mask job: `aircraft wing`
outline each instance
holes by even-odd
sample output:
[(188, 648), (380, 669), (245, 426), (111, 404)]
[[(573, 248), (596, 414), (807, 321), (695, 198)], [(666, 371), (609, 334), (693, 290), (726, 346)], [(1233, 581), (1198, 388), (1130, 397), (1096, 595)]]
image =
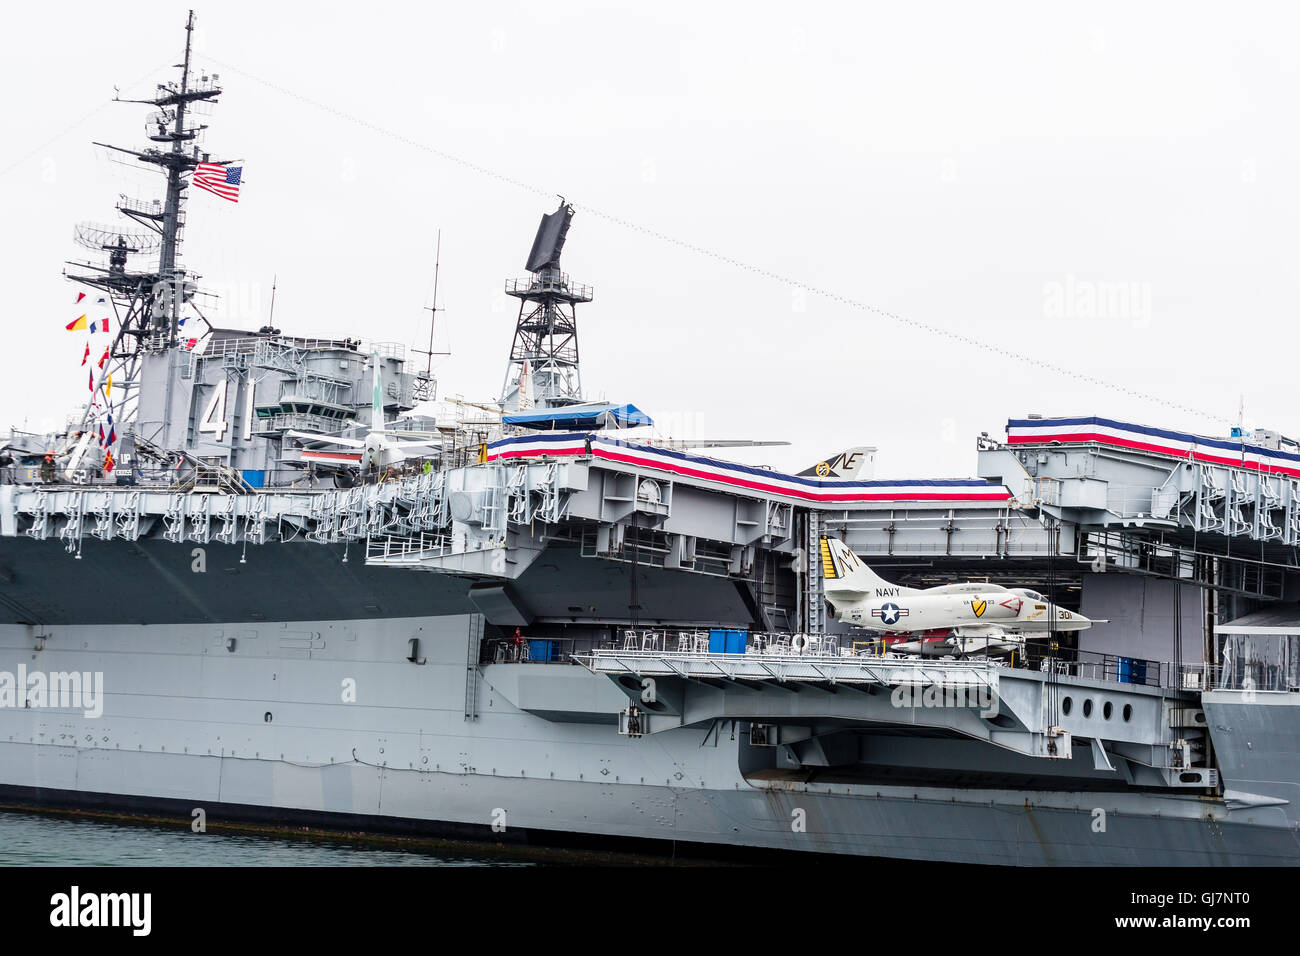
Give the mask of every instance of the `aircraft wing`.
[(293, 431), (286, 431), (284, 436), (295, 438), (303, 441), (334, 444), (346, 447), (365, 448), (365, 442), (361, 440), (341, 438), (312, 433)]
[(432, 439), (431, 440), (440, 438), (439, 434), (431, 431), (409, 430), (405, 430), (382, 428), (371, 428), (368, 433), (400, 438)]
[(962, 625), (952, 629), (952, 634), (958, 638), (987, 637), (991, 638), (995, 637), (999, 638), (1008, 636), (1014, 630), (996, 625)]
[(360, 455), (349, 455), (337, 458), (325, 458), (315, 457), (322, 453), (306, 451), (308, 457), (301, 459), (285, 458), (279, 459), (280, 464), (297, 469), (305, 469), (311, 466), (316, 468), (318, 474), (342, 474), (355, 471), (359, 463)]
[(386, 446), (385, 450), (403, 452), (407, 451), (428, 450), (431, 448), (441, 448), (441, 441), (430, 441), (428, 442), (410, 442), (392, 443)]
[(471, 407), (500, 415), (502, 410), (497, 406), (488, 405), (464, 400), (465, 399), (452, 398), (446, 400), (454, 404)]

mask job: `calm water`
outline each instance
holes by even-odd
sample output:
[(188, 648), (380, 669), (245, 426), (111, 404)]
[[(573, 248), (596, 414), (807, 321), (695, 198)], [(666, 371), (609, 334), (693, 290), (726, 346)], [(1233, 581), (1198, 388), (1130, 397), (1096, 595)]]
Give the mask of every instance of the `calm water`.
[(276, 866), (525, 866), (531, 863), (493, 855), (475, 856), (380, 847), (343, 841), (212, 832), (194, 834), (184, 825), (173, 827), (128, 824), (0, 810), (0, 866)]

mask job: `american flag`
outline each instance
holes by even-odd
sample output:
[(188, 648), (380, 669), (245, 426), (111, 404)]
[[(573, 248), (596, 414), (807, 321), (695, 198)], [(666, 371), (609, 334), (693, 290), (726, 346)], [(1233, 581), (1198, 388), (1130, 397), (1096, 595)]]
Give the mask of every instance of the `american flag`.
[(238, 201), (240, 183), (242, 175), (242, 167), (226, 167), (219, 164), (201, 163), (195, 168), (192, 178), (193, 185), (233, 202)]

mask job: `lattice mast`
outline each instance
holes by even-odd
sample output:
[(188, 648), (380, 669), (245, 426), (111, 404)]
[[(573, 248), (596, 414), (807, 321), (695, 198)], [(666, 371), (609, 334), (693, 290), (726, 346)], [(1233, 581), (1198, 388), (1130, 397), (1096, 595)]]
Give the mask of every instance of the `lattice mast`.
[[(147, 352), (165, 352), (178, 348), (182, 309), (187, 303), (193, 308), (194, 284), (179, 263), (188, 175), (202, 162), (224, 163), (201, 151), (197, 142), (206, 126), (193, 124), (190, 107), (200, 101), (215, 101), (221, 92), (217, 76), (191, 77), (192, 38), (195, 22), (192, 10), (187, 17), (185, 51), (178, 81), (159, 84), (154, 98), (118, 101), (156, 107), (146, 120), (147, 135), (157, 146), (138, 150), (101, 143), (95, 144), (128, 155), (165, 173), (166, 183), (164, 200), (143, 201), (122, 196), (115, 208), (141, 229), (81, 225), (77, 230), (78, 243), (106, 254), (107, 264), (70, 262), (69, 278), (107, 294), (116, 320), (109, 360), (101, 370), (82, 419), (82, 428), (112, 400), (118, 424), (131, 420), (138, 400), (141, 355)], [(130, 256), (149, 255), (145, 262), (131, 269)], [(111, 375), (112, 396), (103, 394)]]
[(580, 403), (583, 399), (580, 375), (575, 305), (592, 301), (592, 287), (573, 284), (560, 267), (560, 256), (574, 212), (573, 207), (562, 200), (556, 211), (543, 217), (525, 268), (531, 275), (527, 278), (506, 280), (505, 293), (520, 299), (521, 303), (502, 394), (502, 407), (509, 411), (519, 410), (522, 390), (526, 405), (528, 393), (523, 377), (530, 377), (533, 403), (542, 408)]

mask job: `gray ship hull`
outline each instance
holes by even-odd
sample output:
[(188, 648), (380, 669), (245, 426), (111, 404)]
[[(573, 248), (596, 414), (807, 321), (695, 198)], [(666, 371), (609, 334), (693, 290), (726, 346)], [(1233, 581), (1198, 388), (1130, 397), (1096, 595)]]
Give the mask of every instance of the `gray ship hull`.
[[(348, 765), (327, 769), (285, 768), (265, 760), (201, 769), (202, 758), (147, 755), (121, 760), (122, 776), (165, 775), (173, 783), (143, 795), (137, 782), (99, 783), (125, 789), (96, 791), (4, 786), (0, 791), (16, 803), (172, 814), (189, 820), (193, 808), (204, 808), (207, 821), (262, 821), (509, 842), (566, 843), (572, 835), (610, 838), (609, 849), (626, 848), (628, 838), (698, 844), (701, 848), (727, 846), (913, 860), (1015, 866), (1295, 866), (1295, 831), (1198, 817), (1193, 807), (1187, 816), (1153, 815), (1150, 808), (1134, 804), (1130, 815), (1112, 812), (1108, 840), (1091, 833), (1091, 807), (1067, 794), (991, 793), (974, 803), (969, 792), (878, 793), (841, 790), (835, 794), (713, 789), (508, 778), (481, 774), (417, 773)], [(803, 809), (815, 833), (790, 833), (791, 813)], [(507, 810), (508, 829), (497, 832), (484, 808)], [(8, 744), (0, 746), (6, 766), (31, 754), (12, 756)], [(217, 801), (217, 793), (248, 802)]]
[[(385, 820), (406, 829), (461, 827), (500, 839), (574, 833), (815, 852), (998, 864), (1273, 865), (1297, 862), (1295, 805), (1237, 807), (1196, 796), (869, 785), (803, 781), (743, 771), (746, 728), (733, 720), (712, 728), (688, 727), (639, 739), (618, 735), (613, 716), (626, 701), (609, 680), (567, 665), (467, 665), (471, 614), (444, 614), (381, 619), (323, 619), (268, 623), (6, 625), (0, 628), (0, 671), (103, 672), (105, 693), (102, 716), (88, 718), (78, 708), (0, 707), (0, 786), (41, 803), (94, 802), (106, 807), (201, 807), (212, 821), (256, 807), (285, 819)], [(1295, 739), (1300, 710), (1281, 705), (1251, 712), (1266, 722), (1251, 753), (1280, 780), (1297, 779), (1296, 756), (1271, 744)], [(419, 635), (423, 663), (406, 660), (414, 635)], [(1253, 793), (1270, 792), (1262, 779), (1252, 778)], [(1105, 830), (1095, 828), (1098, 807), (1105, 812)]]

